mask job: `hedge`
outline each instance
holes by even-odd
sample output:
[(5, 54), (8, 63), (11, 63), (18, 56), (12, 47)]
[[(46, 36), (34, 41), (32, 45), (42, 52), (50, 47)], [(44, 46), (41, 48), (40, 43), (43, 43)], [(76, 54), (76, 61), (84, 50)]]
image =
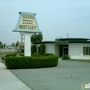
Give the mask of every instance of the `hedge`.
[(40, 57), (40, 54), (39, 53), (35, 53), (30, 56), (34, 57)]
[(4, 60), (4, 56), (0, 58), (2, 59), (3, 60)]
[(33, 57), (6, 57), (5, 62), (7, 68), (10, 69), (19, 69), (32, 68), (36, 68), (49, 67), (57, 66), (58, 62), (58, 57), (54, 55), (49, 55), (51, 56), (47, 56)]
[(32, 46), (31, 47), (31, 52), (32, 54), (36, 53), (36, 46), (34, 45)]
[(53, 55), (53, 53), (44, 53), (43, 56), (46, 56)]
[(40, 53), (42, 56), (45, 52), (45, 45), (44, 44), (40, 44)]
[(6, 57), (16, 56), (16, 54), (6, 54)]
[(70, 60), (70, 57), (68, 55), (64, 55), (63, 57), (62, 55), (62, 60)]
[(3, 61), (6, 57), (13, 57), (17, 55), (16, 53), (11, 53), (13, 54), (7, 54), (0, 58), (2, 58)]

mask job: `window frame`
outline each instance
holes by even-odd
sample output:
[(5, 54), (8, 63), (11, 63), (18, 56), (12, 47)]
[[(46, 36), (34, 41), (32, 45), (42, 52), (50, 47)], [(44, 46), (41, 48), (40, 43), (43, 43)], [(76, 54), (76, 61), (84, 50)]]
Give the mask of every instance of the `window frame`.
[(83, 55), (90, 55), (90, 46), (84, 46), (83, 49)]

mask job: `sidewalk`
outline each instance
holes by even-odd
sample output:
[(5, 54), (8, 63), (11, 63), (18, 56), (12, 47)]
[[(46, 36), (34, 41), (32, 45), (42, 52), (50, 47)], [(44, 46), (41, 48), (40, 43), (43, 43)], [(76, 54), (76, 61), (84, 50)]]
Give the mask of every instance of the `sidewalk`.
[(33, 90), (31, 89), (19, 79), (13, 74), (9, 71), (11, 70), (6, 69), (5, 65), (4, 64), (0, 62), (0, 90)]

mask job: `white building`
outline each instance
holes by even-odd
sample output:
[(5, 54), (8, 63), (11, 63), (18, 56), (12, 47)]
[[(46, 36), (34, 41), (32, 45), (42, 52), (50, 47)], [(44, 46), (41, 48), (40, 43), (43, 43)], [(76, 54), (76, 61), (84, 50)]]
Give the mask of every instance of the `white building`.
[(24, 52), (24, 42), (19, 42), (19, 40), (16, 44), (15, 48), (15, 52)]
[(46, 41), (33, 43), (37, 45), (37, 49), (38, 48), (40, 44), (44, 44), (45, 46), (45, 53), (53, 53), (53, 54), (58, 56), (61, 57), (64, 55), (69, 55), (71, 59), (90, 59), (90, 40), (89, 39), (81, 38), (61, 38), (63, 39), (58, 39), (54, 41)]

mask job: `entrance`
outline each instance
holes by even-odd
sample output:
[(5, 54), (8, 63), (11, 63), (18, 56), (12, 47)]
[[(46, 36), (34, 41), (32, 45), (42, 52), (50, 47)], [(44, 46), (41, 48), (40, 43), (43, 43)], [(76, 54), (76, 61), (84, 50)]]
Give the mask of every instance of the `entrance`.
[(68, 47), (63, 47), (63, 55), (68, 55)]
[(61, 54), (59, 54), (61, 58), (63, 55), (68, 55), (68, 45), (60, 45), (59, 49), (60, 53)]

